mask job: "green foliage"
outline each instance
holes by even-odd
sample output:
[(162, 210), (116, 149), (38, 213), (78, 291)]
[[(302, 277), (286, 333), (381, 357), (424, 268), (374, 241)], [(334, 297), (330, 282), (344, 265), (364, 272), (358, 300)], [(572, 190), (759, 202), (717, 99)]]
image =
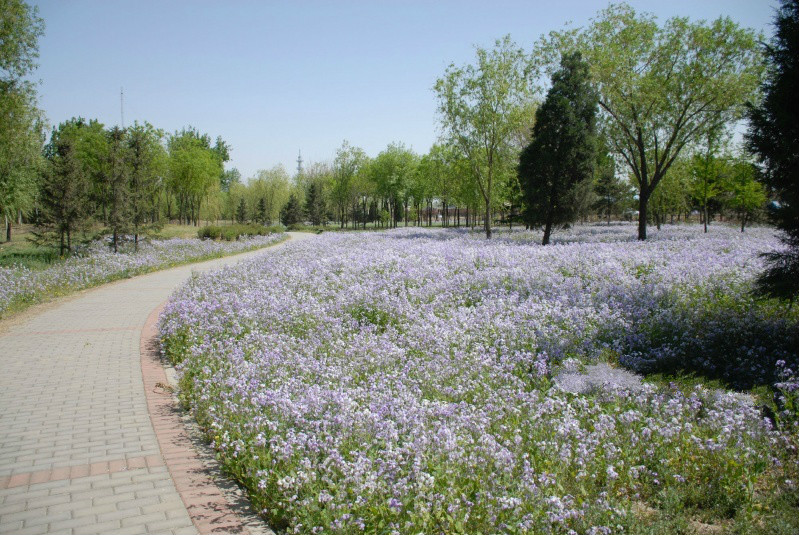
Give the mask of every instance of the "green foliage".
[(41, 208), (37, 223), (38, 230), (36, 238), (39, 243), (50, 243), (54, 237), (59, 244), (60, 255), (72, 250), (72, 237), (75, 230), (87, 217), (88, 179), (79, 159), (76, 140), (68, 136), (60, 137), (54, 132), (47, 150), (49, 166), (41, 185), (39, 200)]
[(281, 211), (281, 221), (283, 225), (288, 226), (304, 223), (304, 215), (302, 205), (296, 195), (293, 192), (290, 196), (288, 201)]
[(120, 236), (128, 230), (131, 222), (131, 214), (129, 202), (129, 149), (126, 142), (125, 131), (115, 126), (108, 133), (108, 147), (106, 185), (107, 197), (109, 210), (107, 223), (112, 233), (112, 247), (117, 253)]
[(163, 144), (164, 132), (145, 122), (144, 124), (135, 123), (127, 129), (127, 141), (129, 153), (129, 188), (130, 218), (133, 229), (136, 245), (142, 226), (149, 222), (150, 226), (158, 224), (158, 212), (159, 194), (164, 185), (164, 180), (168, 167), (168, 157)]
[(768, 68), (767, 77), (762, 88), (764, 96), (761, 106), (749, 108), (750, 127), (747, 138), (749, 148), (765, 168), (764, 181), (771, 193), (779, 199), (779, 206), (774, 209), (772, 215), (774, 223), (783, 233), (783, 241), (787, 247), (786, 251), (767, 254), (768, 268), (759, 281), (759, 292), (764, 295), (794, 300), (799, 294), (799, 151), (796, 146), (799, 135), (799, 106), (796, 101), (799, 88), (799, 2), (795, 0), (783, 0), (776, 16), (776, 35), (766, 50)]
[(518, 173), (526, 204), (525, 219), (530, 226), (544, 226), (543, 245), (548, 244), (553, 226), (568, 224), (576, 218), (575, 188), (582, 182), (589, 180), (593, 174), (595, 155), (595, 118), (597, 103), (596, 94), (589, 84), (588, 65), (582, 60), (580, 52), (563, 56), (560, 70), (553, 75), (552, 85), (543, 104), (538, 108), (531, 142), (520, 155)]
[(37, 67), (38, 49), (38, 39), (44, 34), (44, 22), (38, 15), (38, 8), (19, 0), (0, 0), (0, 214), (7, 220), (6, 239), (11, 240), (11, 222), (18, 211), (28, 211), (35, 195), (35, 184), (42, 167), (40, 152), (43, 141), (43, 117), (37, 107), (35, 85), (25, 78)]
[(0, 0), (0, 74), (0, 81), (5, 82), (18, 81), (28, 75), (37, 67), (36, 60), (38, 56), (38, 40), (44, 33), (44, 20), (38, 16), (38, 7), (30, 7), (26, 2), (19, 0)]
[(728, 18), (692, 23), (686, 18), (675, 17), (660, 26), (652, 15), (636, 13), (628, 4), (614, 4), (599, 13), (587, 28), (573, 31), (554, 32), (539, 42), (538, 52), (550, 66), (561, 51), (580, 49), (591, 67), (592, 77), (600, 89), (601, 130), (614, 152), (622, 158), (636, 178), (639, 191), (639, 239), (646, 239), (647, 209), (650, 197), (683, 149), (707, 137), (708, 133), (741, 117), (746, 102), (755, 98), (762, 64), (757, 44), (758, 36), (749, 30), (741, 28)]
[(168, 139), (169, 159), (169, 188), (178, 200), (179, 217), (188, 222), (199, 223), (201, 205), (212, 193), (220, 187), (220, 178), (227, 153), (227, 146), (218, 137), (216, 146), (211, 146), (210, 137), (206, 134), (200, 134), (196, 129), (188, 128), (174, 134)]
[(243, 236), (252, 236), (267, 235), (284, 231), (283, 227), (277, 226), (266, 226), (258, 224), (236, 224), (223, 226), (211, 225), (202, 227), (198, 230), (197, 234), (200, 239), (206, 239), (230, 241), (238, 240)]
[(530, 75), (531, 67), (530, 58), (507, 37), (496, 42), (492, 50), (476, 49), (476, 63), (461, 67), (449, 65), (443, 78), (438, 79), (434, 87), (438, 100), (438, 108), (447, 140), (465, 156), (485, 207), (485, 231), (487, 239), (491, 237), (492, 211), (501, 191), (509, 182), (508, 177), (513, 174), (518, 155), (518, 148), (514, 146), (515, 136), (522, 127), (530, 124), (531, 101), (534, 91)]

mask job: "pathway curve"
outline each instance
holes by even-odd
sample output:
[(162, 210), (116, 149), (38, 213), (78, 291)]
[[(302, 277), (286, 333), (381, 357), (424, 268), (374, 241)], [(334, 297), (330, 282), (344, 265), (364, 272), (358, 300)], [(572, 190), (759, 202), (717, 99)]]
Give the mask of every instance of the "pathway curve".
[[(154, 426), (169, 431), (161, 416), (149, 414), (144, 381), (154, 378), (140, 349), (147, 320), (152, 329), (152, 314), (191, 273), (205, 271), (268, 253), (280, 245), (247, 253), (161, 271), (109, 284), (23, 313), (20, 317), (0, 322), (0, 533), (208, 533), (214, 526), (198, 522), (193, 510), (192, 518), (175, 482), (165, 461), (177, 457), (174, 451), (163, 453)], [(308, 238), (313, 235), (291, 233), (292, 240)], [(230, 530), (230, 523), (216, 527)]]

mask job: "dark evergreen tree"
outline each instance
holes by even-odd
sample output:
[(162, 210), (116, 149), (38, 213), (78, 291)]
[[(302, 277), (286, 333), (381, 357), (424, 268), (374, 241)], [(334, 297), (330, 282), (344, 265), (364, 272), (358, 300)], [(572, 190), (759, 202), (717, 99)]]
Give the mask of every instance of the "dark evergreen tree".
[(304, 219), (304, 215), (300, 201), (293, 192), (290, 196), (288, 201), (281, 211), (281, 222), (287, 226), (302, 223)]
[(126, 142), (126, 131), (118, 127), (113, 127), (108, 133), (108, 150), (106, 166), (106, 187), (108, 214), (107, 224), (112, 233), (112, 247), (114, 252), (118, 252), (118, 246), (121, 234), (128, 230), (131, 222), (129, 172), (129, 154)]
[(88, 214), (88, 200), (89, 182), (78, 158), (74, 140), (69, 137), (64, 137), (51, 144), (46, 151), (49, 167), (42, 180), (39, 200), (41, 208), (37, 222), (36, 241), (40, 243), (50, 242), (53, 236), (58, 240), (61, 256), (72, 249), (72, 237), (75, 230)]
[(760, 105), (749, 109), (750, 128), (747, 135), (748, 146), (764, 166), (763, 179), (770, 192), (779, 200), (772, 213), (774, 223), (783, 233), (781, 238), (787, 247), (784, 251), (766, 254), (767, 268), (758, 281), (758, 289), (762, 295), (785, 298), (792, 300), (799, 296), (799, 97), (799, 0), (783, 0), (776, 17), (776, 35), (766, 49), (768, 72), (763, 87), (764, 99)]
[(312, 181), (307, 190), (306, 197), (305, 210), (310, 220), (312, 225), (317, 226), (324, 224), (326, 221), (327, 209), (321, 185), (321, 184)]
[(544, 227), (543, 245), (549, 244), (552, 228), (573, 222), (576, 216), (575, 187), (592, 175), (595, 156), (595, 130), (598, 95), (589, 83), (589, 69), (578, 51), (563, 56), (560, 70), (553, 75), (552, 84), (544, 102), (536, 112), (536, 119), (530, 144), (522, 151), (518, 168), (519, 179), (526, 205), (524, 215), (527, 225)]
[(244, 198), (242, 197), (239, 202), (236, 212), (236, 220), (240, 223), (246, 223), (246, 203)]
[(127, 134), (130, 163), (129, 182), (130, 188), (129, 207), (135, 247), (138, 249), (139, 234), (142, 227), (149, 222), (154, 225), (157, 221), (161, 189), (165, 185), (162, 178), (166, 173), (167, 163), (167, 152), (162, 144), (163, 133), (148, 123), (141, 124), (135, 123), (133, 127), (127, 128)]
[(262, 197), (259, 201), (257, 206), (256, 221), (261, 224), (265, 224), (267, 216), (266, 215), (266, 203), (265, 198)]

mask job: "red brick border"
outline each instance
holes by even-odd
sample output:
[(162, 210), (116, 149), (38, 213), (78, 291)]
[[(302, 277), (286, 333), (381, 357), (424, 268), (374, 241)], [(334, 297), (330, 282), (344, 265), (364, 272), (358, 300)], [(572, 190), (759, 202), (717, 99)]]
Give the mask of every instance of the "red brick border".
[(180, 418), (179, 410), (172, 395), (155, 385), (167, 383), (166, 375), (159, 358), (157, 344), (157, 320), (166, 303), (164, 303), (151, 312), (142, 330), (140, 342), (141, 365), (148, 410), (166, 466), (195, 526), (202, 535), (213, 533), (236, 533), (249, 534), (248, 530), (239, 517), (229, 506), (224, 496), (208, 474), (193, 446)]

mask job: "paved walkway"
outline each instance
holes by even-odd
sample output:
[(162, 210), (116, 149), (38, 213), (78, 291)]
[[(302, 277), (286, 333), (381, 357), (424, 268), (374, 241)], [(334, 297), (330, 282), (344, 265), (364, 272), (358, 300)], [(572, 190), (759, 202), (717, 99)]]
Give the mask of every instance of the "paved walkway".
[[(164, 432), (169, 440), (176, 436), (175, 415), (165, 414), (158, 394), (171, 407), (174, 400), (160, 386), (148, 389), (149, 403), (145, 393), (145, 381), (155, 382), (158, 365), (149, 365), (147, 354), (141, 354), (143, 331), (153, 311), (194, 271), (205, 271), (258, 255), (269, 254), (273, 248), (166, 270), (106, 285), (29, 311), (0, 323), (0, 533), (207, 533), (215, 530), (213, 525), (197, 520), (197, 511), (187, 512), (187, 493), (179, 487), (187, 482), (171, 464), (194, 455), (186, 440), (172, 441), (187, 448), (184, 456), (164, 446)], [(207, 506), (228, 512), (227, 505), (208, 501)], [(230, 530), (232, 524), (221, 524), (216, 529)], [(292, 233), (293, 240), (312, 236)], [(154, 423), (163, 436), (156, 436)], [(151, 417), (150, 410), (161, 410)]]

